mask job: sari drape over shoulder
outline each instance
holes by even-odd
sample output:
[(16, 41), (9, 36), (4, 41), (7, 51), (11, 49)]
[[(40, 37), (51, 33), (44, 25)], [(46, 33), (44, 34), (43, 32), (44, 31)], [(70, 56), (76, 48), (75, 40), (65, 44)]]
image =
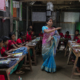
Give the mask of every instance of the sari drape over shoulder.
[[(50, 33), (45, 33), (44, 30), (47, 29), (49, 30), (54, 28), (49, 28), (45, 26), (43, 26), (42, 29), (43, 34), (42, 47), (42, 51), (43, 63), (41, 67), (41, 69), (42, 69), (48, 72), (55, 72), (56, 70), (56, 65), (54, 57), (56, 54), (56, 48), (57, 48), (60, 37), (57, 31), (54, 31)], [(53, 37), (53, 40), (49, 39), (49, 38)]]

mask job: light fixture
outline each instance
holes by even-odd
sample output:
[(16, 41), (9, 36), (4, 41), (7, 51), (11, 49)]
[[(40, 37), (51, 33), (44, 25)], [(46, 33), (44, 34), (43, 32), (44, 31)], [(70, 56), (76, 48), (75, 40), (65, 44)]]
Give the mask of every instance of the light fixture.
[(35, 5), (33, 4), (37, 1), (34, 1), (30, 2), (30, 5)]
[(48, 2), (47, 5), (47, 10), (49, 10), (53, 11), (53, 8), (54, 6), (52, 2)]

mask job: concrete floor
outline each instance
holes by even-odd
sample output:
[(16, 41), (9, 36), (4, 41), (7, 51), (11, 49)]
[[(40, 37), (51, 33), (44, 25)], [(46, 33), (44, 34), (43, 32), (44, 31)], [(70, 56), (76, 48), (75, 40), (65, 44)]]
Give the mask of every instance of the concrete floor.
[(21, 75), (16, 75), (15, 73), (11, 75), (10, 76), (11, 80), (18, 80), (18, 76), (21, 76), (22, 78), (22, 80), (76, 80), (80, 80), (80, 76), (74, 76), (73, 79), (71, 78), (71, 74), (73, 65), (68, 65), (66, 64), (67, 60), (67, 57), (64, 57), (64, 52), (59, 51), (58, 53), (57, 51), (57, 54), (55, 58), (56, 63), (57, 67), (57, 69), (56, 73), (48, 73), (44, 71), (41, 70), (41, 66), (43, 62), (43, 60), (40, 54), (40, 56), (37, 56), (38, 60), (37, 66), (33, 66), (33, 71), (32, 72), (28, 70), (25, 70), (25, 74)]

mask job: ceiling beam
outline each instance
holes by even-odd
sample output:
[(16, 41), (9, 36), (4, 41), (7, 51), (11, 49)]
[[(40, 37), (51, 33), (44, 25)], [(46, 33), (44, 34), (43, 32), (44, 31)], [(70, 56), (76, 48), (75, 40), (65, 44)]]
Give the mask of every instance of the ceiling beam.
[(42, 2), (47, 1), (58, 1), (56, 2), (61, 1), (80, 1), (78, 0), (21, 0), (19, 1), (24, 2), (35, 1), (44, 1)]

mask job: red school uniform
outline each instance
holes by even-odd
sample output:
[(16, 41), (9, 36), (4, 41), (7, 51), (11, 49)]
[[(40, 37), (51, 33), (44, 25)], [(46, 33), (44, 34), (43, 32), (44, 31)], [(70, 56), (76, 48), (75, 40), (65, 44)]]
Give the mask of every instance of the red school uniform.
[(80, 43), (80, 39), (76, 41), (78, 42), (76, 43)]
[[(33, 32), (33, 30), (30, 35), (32, 36)], [(29, 34), (28, 31), (27, 32), (26, 36)]]
[(5, 53), (6, 51), (4, 47), (0, 48), (0, 56), (7, 57), (7, 55)]
[(42, 37), (43, 37), (43, 34), (40, 33), (39, 36)]
[(19, 44), (26, 42), (25, 41), (25, 39), (24, 39), (18, 38), (20, 39), (17, 39), (16, 43)]
[(16, 42), (15, 41), (9, 40), (8, 46), (9, 50), (13, 48), (13, 46), (11, 46), (16, 44)]
[(28, 33), (26, 36), (26, 40), (28, 41), (32, 40), (32, 38), (31, 34)]
[(59, 33), (59, 34), (61, 38), (64, 37), (63, 33)]
[(78, 40), (78, 37), (76, 36), (74, 36), (74, 40)]
[(70, 34), (69, 36), (65, 35), (65, 38), (70, 39), (71, 39), (71, 38)]

